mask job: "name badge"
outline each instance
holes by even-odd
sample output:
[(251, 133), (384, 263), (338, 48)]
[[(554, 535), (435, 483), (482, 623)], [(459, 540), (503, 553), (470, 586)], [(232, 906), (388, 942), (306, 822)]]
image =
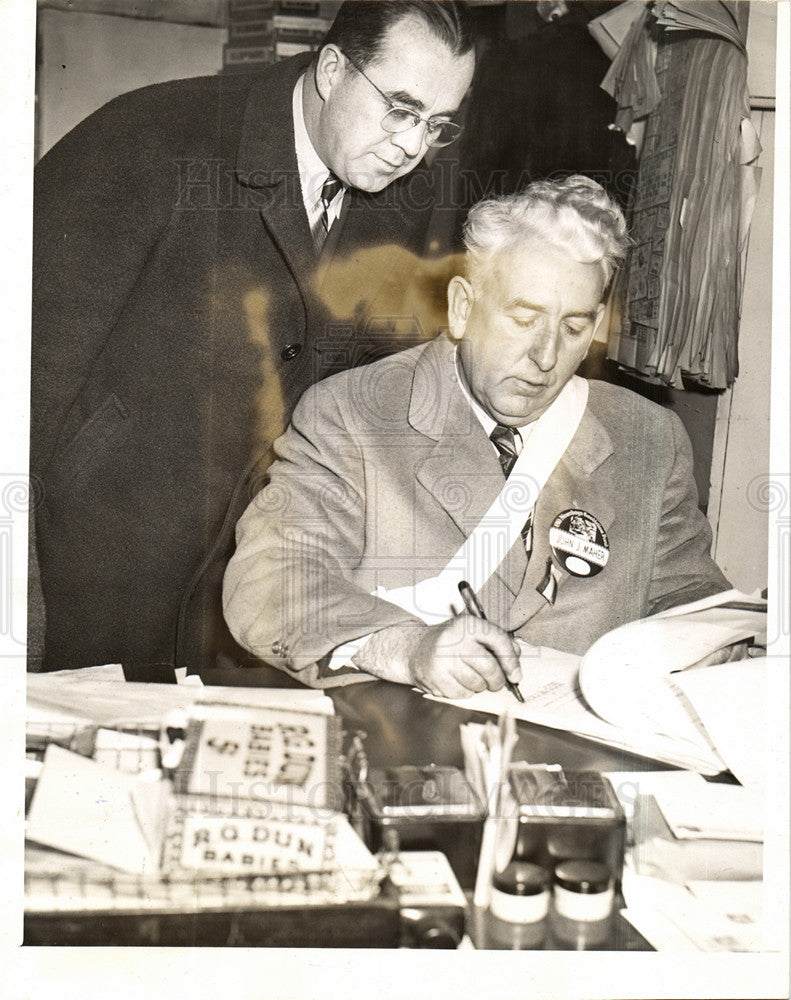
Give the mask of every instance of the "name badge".
[(584, 578), (596, 575), (606, 566), (609, 558), (609, 544), (607, 535), (602, 525), (595, 516), (581, 509), (569, 509), (558, 514), (549, 530), (549, 539), (552, 552), (559, 566), (566, 570), (571, 575)]

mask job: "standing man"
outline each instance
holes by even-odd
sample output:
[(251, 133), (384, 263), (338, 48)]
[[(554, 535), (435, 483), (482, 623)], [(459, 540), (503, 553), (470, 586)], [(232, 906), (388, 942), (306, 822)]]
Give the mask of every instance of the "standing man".
[[(623, 388), (575, 376), (602, 319), (604, 292), (628, 244), (623, 214), (596, 182), (578, 175), (559, 182), (536, 182), (520, 193), (474, 205), (466, 225), (467, 268), (448, 284), (449, 335), (332, 378), (307, 390), (277, 448), (269, 483), (250, 505), (237, 526), (238, 546), (225, 574), (225, 616), (238, 641), (257, 656), (311, 686), (330, 686), (373, 677), (415, 685), (434, 694), (456, 698), (522, 678), (512, 637), (582, 655), (599, 636), (624, 623), (728, 588), (710, 555), (711, 531), (697, 504), (690, 443), (676, 415)], [(457, 584), (469, 580), (485, 612), (486, 621), (464, 613)]]
[[(460, 133), (453, 118), (471, 82), (475, 54), (463, 4), (397, 1), (343, 4), (318, 54), (274, 65), (258, 77), (204, 77), (149, 87), (111, 101), (63, 138), (39, 163), (36, 179), (31, 448), (31, 474), (41, 491), (34, 518), (46, 619), (42, 669), (127, 661), (187, 663), (202, 652), (212, 596), (196, 599), (196, 581), (223, 553), (223, 526), (232, 526), (301, 393), (321, 376), (360, 361), (359, 331), (376, 327), (377, 315), (394, 316), (385, 275), (363, 267), (366, 254), (388, 246), (420, 254), (431, 205), (427, 170), (415, 171), (429, 147), (448, 144)], [(334, 312), (333, 266), (352, 263), (365, 275), (343, 316)]]

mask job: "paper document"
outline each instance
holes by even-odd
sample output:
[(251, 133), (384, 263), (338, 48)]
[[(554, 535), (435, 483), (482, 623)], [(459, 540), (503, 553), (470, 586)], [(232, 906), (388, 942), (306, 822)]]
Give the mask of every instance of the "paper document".
[(755, 603), (755, 610), (744, 610), (738, 592), (731, 591), (717, 597), (718, 605), (706, 606), (709, 600), (680, 607), (656, 616), (625, 624), (601, 637), (587, 652), (580, 667), (580, 684), (586, 699), (596, 713), (614, 725), (649, 726), (653, 731), (699, 741), (701, 726), (684, 697), (679, 695), (672, 675), (733, 644), (757, 637), (765, 639), (766, 623), (765, 602)]
[(195, 703), (216, 703), (251, 706), (306, 708), (313, 712), (334, 713), (332, 700), (323, 691), (315, 689), (287, 689), (181, 685), (126, 682), (122, 678), (105, 679), (104, 668), (91, 668), (80, 672), (80, 679), (71, 676), (71, 671), (27, 675), (27, 719), (39, 721), (71, 719), (75, 722), (92, 723), (108, 727), (129, 723), (150, 725), (157, 729), (168, 710), (187, 710)]
[(520, 642), (522, 649), (521, 663), (523, 678), (519, 686), (524, 699), (524, 704), (518, 703), (506, 687), (496, 692), (485, 691), (460, 700), (439, 699), (466, 709), (497, 715), (510, 712), (514, 718), (551, 728), (560, 729), (601, 742), (613, 747), (682, 767), (691, 768), (707, 774), (715, 774), (725, 770), (724, 761), (704, 742), (695, 743), (654, 734), (647, 728), (614, 726), (594, 714), (587, 705), (578, 685), (580, 657), (544, 647), (534, 647)]
[(625, 870), (623, 877), (623, 892), (628, 905), (623, 915), (660, 951), (736, 952), (758, 952), (761, 946), (761, 924), (742, 920), (743, 905), (736, 905), (736, 911), (719, 909), (722, 895), (693, 894), (687, 887), (644, 876)]
[(152, 782), (96, 763), (90, 759), (51, 744), (47, 749), (27, 820), (25, 837), (33, 842), (98, 861), (127, 872), (152, 874), (160, 871), (161, 809), (165, 804), (162, 794), (162, 782)]
[(654, 791), (654, 798), (674, 836), (680, 839), (706, 839), (763, 842), (763, 796), (760, 790), (733, 785), (702, 781), (700, 786), (691, 791), (665, 787)]
[(761, 657), (688, 670), (674, 675), (674, 683), (684, 694), (693, 707), (721, 756), (727, 761), (730, 770), (742, 785), (762, 785), (765, 779), (767, 766), (766, 759), (766, 657)]

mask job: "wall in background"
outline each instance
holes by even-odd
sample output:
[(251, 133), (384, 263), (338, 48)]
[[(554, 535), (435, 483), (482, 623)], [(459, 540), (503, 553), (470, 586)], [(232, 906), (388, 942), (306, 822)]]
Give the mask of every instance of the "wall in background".
[[(715, 532), (713, 555), (727, 577), (739, 588), (748, 591), (767, 586), (768, 478), (771, 369), (770, 360), (772, 289), (772, 259), (774, 111), (753, 112), (754, 123), (759, 132), (763, 149), (760, 161), (763, 166), (761, 186), (751, 229), (739, 342), (740, 373), (732, 388), (719, 399), (712, 471), (709, 517)], [(787, 380), (788, 372), (777, 375)]]
[(214, 74), (220, 71), (225, 30), (219, 27), (206, 27), (100, 14), (40, 9), (37, 23), (37, 119), (36, 154), (38, 158), (77, 123), (112, 98), (144, 85), (180, 78)]
[[(764, 148), (758, 161), (762, 168), (761, 184), (750, 231), (739, 339), (739, 375), (732, 388), (719, 397), (714, 442), (708, 515), (714, 532), (713, 556), (734, 586), (748, 592), (769, 586), (768, 573), (769, 436), (770, 413), (772, 309), (774, 142), (775, 53), (776, 9), (773, 3), (758, 2), (751, 5), (748, 37), (749, 85), (754, 108), (752, 118)], [(787, 371), (775, 375), (787, 381)]]

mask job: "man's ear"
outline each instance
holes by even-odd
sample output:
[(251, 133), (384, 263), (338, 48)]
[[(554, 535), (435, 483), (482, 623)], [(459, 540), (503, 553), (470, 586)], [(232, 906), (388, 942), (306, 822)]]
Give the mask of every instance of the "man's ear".
[(318, 54), (314, 70), (314, 77), (316, 89), (323, 101), (327, 100), (334, 85), (346, 69), (346, 61), (340, 49), (331, 43), (323, 47)]
[(586, 352), (586, 356), (592, 343), (595, 339), (604, 320), (607, 311), (604, 303), (600, 303), (597, 309), (597, 314), (593, 324), (593, 328)]
[(470, 312), (472, 308), (474, 297), (473, 289), (469, 281), (460, 275), (455, 275), (449, 283), (447, 292), (448, 300), (448, 317), (450, 336), (457, 341), (461, 340), (465, 333)]

